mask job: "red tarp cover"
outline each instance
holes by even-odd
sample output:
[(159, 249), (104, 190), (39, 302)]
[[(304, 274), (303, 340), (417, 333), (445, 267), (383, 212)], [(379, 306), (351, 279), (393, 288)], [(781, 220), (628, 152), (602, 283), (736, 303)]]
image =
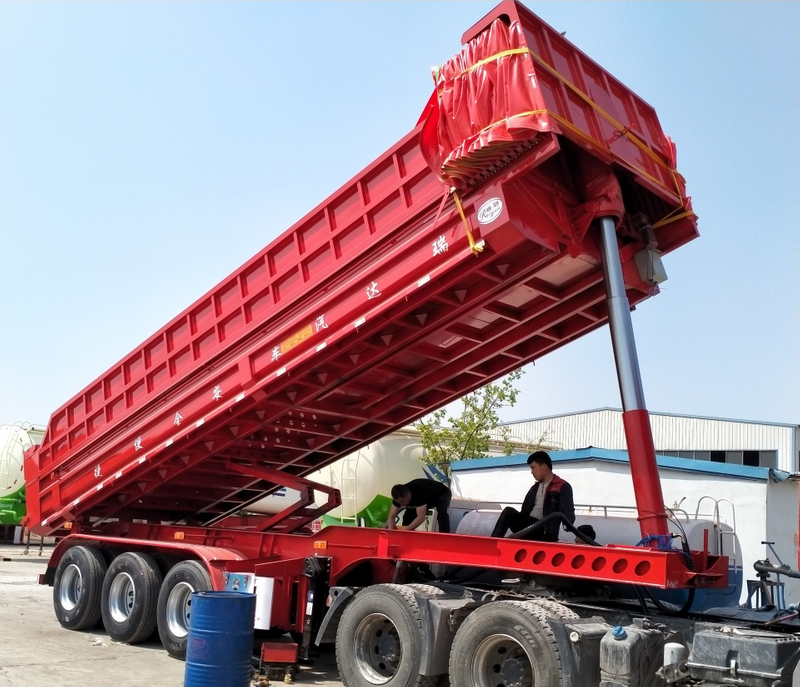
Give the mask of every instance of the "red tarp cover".
[[(541, 131), (560, 131), (547, 113), (540, 91), (529, 86), (535, 82), (534, 60), (527, 52), (523, 34), (518, 21), (509, 26), (498, 19), (485, 31), (464, 47), (460, 53), (444, 64), (435, 76), (436, 90), (421, 119), (425, 120), (421, 142), (423, 154), (431, 167), (444, 181), (458, 188), (465, 188), (470, 178), (495, 164), (502, 164), (533, 144)], [(514, 48), (525, 51), (495, 57)]]
[(620, 217), (625, 214), (615, 173), (608, 163), (618, 162), (641, 177), (650, 175), (616, 152), (613, 144), (598, 139), (554, 111), (554, 103), (547, 103), (546, 89), (540, 87), (537, 69), (551, 80), (554, 76), (581, 100), (589, 104), (603, 122), (615, 130), (612, 140), (620, 138), (634, 144), (641, 156), (667, 172), (664, 188), (674, 194), (678, 204), (666, 217), (652, 219), (655, 223), (674, 221), (685, 216), (694, 217), (683, 179), (675, 170), (675, 147), (666, 135), (659, 140), (655, 151), (632, 131), (630, 125), (624, 126), (529, 48), (525, 34), (518, 20), (508, 24), (497, 18), (487, 30), (483, 31), (435, 73), (436, 89), (419, 120), (423, 123), (421, 148), (426, 161), (441, 180), (459, 190), (472, 187), (534, 146), (543, 133), (562, 134), (589, 152), (579, 164), (579, 183), (587, 203), (573, 212), (576, 235), (582, 237), (593, 218), (602, 214)]

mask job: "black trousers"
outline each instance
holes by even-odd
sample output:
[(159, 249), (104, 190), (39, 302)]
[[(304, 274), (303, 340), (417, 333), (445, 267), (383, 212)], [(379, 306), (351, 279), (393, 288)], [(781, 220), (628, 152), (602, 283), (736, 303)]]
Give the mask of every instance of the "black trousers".
[[(491, 537), (503, 538), (509, 529), (513, 532), (518, 532), (539, 521), (530, 515), (524, 515), (512, 507), (506, 507), (502, 511), (492, 532)], [(530, 534), (526, 539), (535, 540), (546, 540), (546, 535), (544, 529)]]
[[(451, 499), (451, 492), (446, 492), (438, 497), (433, 504), (427, 504), (429, 508), (435, 507), (437, 512), (437, 517), (438, 531), (444, 533), (450, 533), (450, 520), (448, 511)], [(410, 507), (406, 507), (401, 523), (405, 526), (409, 525), (416, 517), (416, 508)]]

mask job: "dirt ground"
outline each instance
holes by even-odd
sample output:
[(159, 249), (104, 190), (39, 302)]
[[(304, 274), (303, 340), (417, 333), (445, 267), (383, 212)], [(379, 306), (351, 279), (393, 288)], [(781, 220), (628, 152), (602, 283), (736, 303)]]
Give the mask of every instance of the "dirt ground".
[[(24, 545), (0, 544), (0, 687), (106, 687), (112, 683), (115, 687), (179, 687), (183, 685), (184, 663), (170, 657), (157, 641), (131, 646), (113, 642), (100, 625), (91, 631), (76, 632), (63, 629), (55, 618), (52, 601), (52, 588), (37, 584), (37, 576), (45, 570), (51, 548), (46, 546), (40, 558), (38, 547), (32, 546), (28, 554), (24, 555)], [(313, 666), (303, 665), (295, 680), (295, 684), (341, 687), (333, 653), (327, 651), (315, 660)]]

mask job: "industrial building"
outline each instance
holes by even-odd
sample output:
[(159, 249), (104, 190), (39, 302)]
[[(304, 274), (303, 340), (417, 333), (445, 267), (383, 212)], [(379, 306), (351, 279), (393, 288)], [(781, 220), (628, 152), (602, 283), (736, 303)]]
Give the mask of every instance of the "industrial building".
[[(660, 413), (650, 411), (649, 415), (656, 453), (665, 456), (753, 467), (775, 468), (790, 473), (798, 473), (800, 430), (798, 425)], [(564, 450), (592, 447), (614, 450), (627, 450), (620, 409), (600, 408), (581, 412), (542, 417), (506, 424), (515, 440), (523, 444), (541, 444)]]

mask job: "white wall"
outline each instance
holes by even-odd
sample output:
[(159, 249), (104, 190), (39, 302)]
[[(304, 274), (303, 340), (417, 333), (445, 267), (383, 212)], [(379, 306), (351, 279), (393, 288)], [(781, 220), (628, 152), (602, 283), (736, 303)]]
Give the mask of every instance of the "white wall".
[[(794, 569), (800, 569), (798, 558), (798, 513), (800, 513), (800, 493), (797, 480), (791, 479), (775, 483), (771, 480), (767, 487), (767, 517), (765, 541), (775, 541), (774, 547), (781, 561)], [(781, 577), (785, 584), (785, 595), (787, 604), (800, 602), (800, 580), (786, 577)], [(769, 557), (774, 564), (779, 563), (765, 545), (764, 555)]]
[[(767, 548), (759, 542), (769, 539), (781, 542), (781, 559), (795, 568), (797, 563), (798, 511), (798, 485), (788, 480), (778, 485), (770, 483), (769, 496), (777, 494), (771, 507), (770, 523), (768, 527), (767, 504), (768, 482), (693, 473), (661, 468), (659, 472), (665, 506), (683, 508), (692, 518), (697, 511), (700, 517), (711, 517), (717, 505), (720, 522), (735, 528), (739, 539), (745, 580), (755, 579), (754, 562), (765, 557)], [(592, 460), (555, 464), (555, 472), (572, 484), (576, 504), (632, 507), (636, 506), (629, 465)], [(520, 504), (533, 482), (528, 465), (453, 471), (452, 488), (454, 497), (472, 501), (498, 502), (504, 505)], [(746, 600), (746, 585), (743, 585), (742, 601)], [(791, 600), (787, 583), (787, 603)]]

